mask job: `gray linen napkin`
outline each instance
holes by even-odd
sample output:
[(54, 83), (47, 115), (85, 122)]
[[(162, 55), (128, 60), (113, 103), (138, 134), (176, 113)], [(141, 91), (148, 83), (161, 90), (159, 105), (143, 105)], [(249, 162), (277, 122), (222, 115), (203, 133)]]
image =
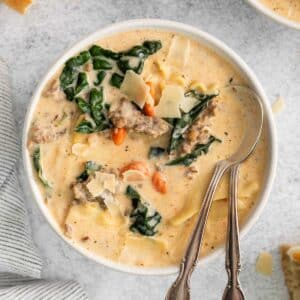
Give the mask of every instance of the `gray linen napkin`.
[(11, 99), (8, 69), (6, 65), (0, 57), (0, 300), (87, 300), (87, 296), (78, 283), (71, 281), (48, 281), (41, 278), (42, 261), (33, 243), (28, 230), (29, 226), (27, 219), (21, 192), (17, 181), (16, 166), (20, 151), (12, 114), (12, 104)]

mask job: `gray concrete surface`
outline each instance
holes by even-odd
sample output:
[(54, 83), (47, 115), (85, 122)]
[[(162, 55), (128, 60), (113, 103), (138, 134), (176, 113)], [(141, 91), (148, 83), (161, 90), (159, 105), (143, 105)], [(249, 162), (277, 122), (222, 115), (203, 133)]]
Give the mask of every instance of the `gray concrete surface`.
[[(262, 83), (271, 101), (280, 93), (286, 101), (286, 109), (276, 117), (279, 141), (279, 162), (276, 180), (267, 206), (258, 222), (242, 242), (243, 271), (241, 275), (241, 280), (248, 300), (287, 300), (287, 295), (281, 274), (277, 247), (280, 242), (300, 242), (300, 116), (300, 32), (275, 23), (257, 12), (244, 1), (236, 0), (189, 0), (185, 1), (157, 0), (87, 0), (83, 1), (77, 0), (37, 0), (35, 4), (24, 17), (0, 4), (0, 55), (10, 64), (13, 87), (15, 114), (20, 134), (28, 102), (33, 91), (39, 80), (58, 56), (68, 47), (81, 38), (107, 24), (132, 18), (162, 18), (174, 20), (193, 25), (206, 31), (221, 39), (241, 56), (255, 72)], [(76, 279), (85, 287), (91, 300), (101, 299), (152, 300), (163, 299), (167, 288), (174, 278), (173, 276), (159, 277), (140, 277), (117, 272), (96, 264), (77, 253), (56, 236), (39, 211), (32, 199), (24, 180), (22, 168), (20, 167), (20, 180), (23, 186), (34, 239), (45, 260), (44, 276), (50, 278)], [(196, 270), (192, 280), (192, 289), (193, 299), (204, 299), (211, 300), (220, 299), (226, 280), (222, 256), (212, 262)], [(270, 250), (274, 255), (275, 273), (269, 278), (256, 274), (254, 269), (256, 257), (261, 250)]]

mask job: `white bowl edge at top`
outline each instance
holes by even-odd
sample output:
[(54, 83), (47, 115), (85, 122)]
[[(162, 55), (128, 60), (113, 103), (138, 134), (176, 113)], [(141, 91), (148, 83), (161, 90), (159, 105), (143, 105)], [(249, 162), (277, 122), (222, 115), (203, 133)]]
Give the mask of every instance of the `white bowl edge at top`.
[(268, 17), (279, 23), (288, 27), (300, 30), (300, 22), (297, 22), (284, 17), (272, 11), (272, 9), (266, 6), (258, 0), (246, 0), (248, 3), (258, 11)]
[[(266, 204), (271, 188), (274, 179), (277, 161), (277, 142), (274, 122), (270, 105), (262, 87), (253, 72), (237, 54), (223, 43), (212, 36), (194, 27), (173, 21), (154, 19), (136, 19), (113, 24), (103, 28), (80, 41), (73, 46), (62, 55), (54, 64), (40, 82), (33, 95), (28, 107), (25, 119), (22, 138), (22, 153), (25, 172), (30, 188), (37, 203), (43, 214), (54, 230), (61, 238), (78, 251), (91, 259), (108, 267), (118, 270), (135, 274), (148, 275), (164, 275), (174, 273), (178, 271), (178, 266), (163, 267), (157, 268), (146, 268), (130, 266), (120, 264), (96, 255), (75, 244), (69, 239), (63, 235), (59, 227), (46, 206), (38, 187), (35, 182), (31, 161), (27, 148), (27, 135), (34, 110), (43, 88), (47, 82), (64, 63), (70, 57), (94, 42), (106, 36), (135, 29), (144, 28), (151, 28), (176, 32), (184, 34), (199, 41), (212, 49), (232, 64), (249, 82), (251, 86), (261, 98), (264, 106), (265, 118), (266, 126), (269, 133), (269, 162), (264, 187), (260, 197), (246, 223), (241, 231), (241, 238), (247, 233), (257, 220), (263, 209)], [(219, 247), (210, 254), (202, 258), (199, 263), (203, 263), (208, 262), (224, 251), (223, 247)]]

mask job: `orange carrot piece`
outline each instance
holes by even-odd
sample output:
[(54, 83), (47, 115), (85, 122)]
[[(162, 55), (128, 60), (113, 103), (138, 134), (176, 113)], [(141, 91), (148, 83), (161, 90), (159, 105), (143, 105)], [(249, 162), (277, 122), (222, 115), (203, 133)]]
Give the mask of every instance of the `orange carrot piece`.
[(115, 144), (116, 145), (120, 145), (124, 142), (126, 135), (126, 128), (114, 128), (112, 131), (112, 139)]
[(163, 194), (167, 193), (167, 186), (166, 181), (163, 177), (161, 173), (159, 171), (155, 171), (152, 177), (152, 183), (154, 187), (158, 192)]
[(147, 102), (146, 104), (145, 102), (143, 109), (143, 113), (147, 116), (153, 117), (155, 113), (154, 108), (152, 105)]
[(120, 173), (121, 175), (125, 172), (129, 170), (137, 170), (144, 174), (144, 175), (149, 176), (150, 174), (150, 172), (148, 167), (145, 162), (139, 161), (133, 161), (121, 168)]

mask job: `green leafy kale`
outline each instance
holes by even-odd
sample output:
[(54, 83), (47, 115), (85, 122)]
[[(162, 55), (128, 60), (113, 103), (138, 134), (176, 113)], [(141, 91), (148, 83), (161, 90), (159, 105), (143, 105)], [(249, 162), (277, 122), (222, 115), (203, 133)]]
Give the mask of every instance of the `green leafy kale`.
[(74, 87), (70, 86), (66, 88), (65, 87), (64, 92), (66, 96), (67, 100), (72, 101), (73, 101), (73, 100), (75, 96), (75, 91)]
[[(143, 70), (144, 65), (145, 61), (148, 57), (156, 52), (161, 49), (162, 45), (160, 41), (146, 41), (141, 45), (137, 45), (126, 51), (122, 52), (117, 64), (120, 70), (121, 71), (125, 74), (127, 70), (132, 70), (138, 74), (140, 74)], [(135, 57), (139, 59), (138, 65), (134, 66), (133, 67), (130, 63), (130, 57)]]
[(107, 49), (105, 49), (97, 45), (93, 45), (89, 50), (89, 52), (93, 57), (97, 56), (101, 56), (115, 60), (119, 59), (119, 58), (121, 54)]
[(115, 87), (120, 88), (122, 83), (124, 79), (124, 76), (120, 75), (116, 73), (113, 73), (110, 80), (110, 84)]
[(66, 62), (66, 66), (69, 68), (75, 68), (84, 65), (90, 58), (90, 53), (87, 51), (83, 51), (77, 56), (71, 58)]
[(88, 102), (83, 99), (79, 97), (76, 98), (76, 102), (81, 111), (85, 113), (89, 113), (95, 124), (91, 121), (87, 120), (83, 120), (79, 123), (75, 129), (76, 132), (83, 133), (91, 133), (100, 131), (111, 128), (112, 125), (108, 117), (109, 104), (104, 104), (103, 87), (100, 87), (100, 89), (92, 88), (90, 91), (89, 98)]
[(150, 147), (150, 148), (148, 156), (150, 159), (153, 158), (161, 156), (166, 153), (166, 149), (161, 147)]
[(95, 86), (99, 86), (103, 81), (106, 75), (106, 72), (103, 70), (102, 70), (98, 72), (97, 75), (97, 81), (95, 82), (94, 83)]
[(32, 156), (34, 169), (35, 169), (37, 173), (40, 180), (45, 187), (45, 188), (50, 189), (51, 189), (51, 187), (49, 183), (45, 177), (43, 173), (41, 162), (41, 154), (40, 147), (37, 147), (34, 151)]
[(183, 113), (181, 118), (175, 120), (170, 142), (169, 149), (169, 153), (177, 149), (184, 139), (183, 136), (184, 132), (190, 127), (202, 111), (206, 109), (210, 100), (217, 96), (217, 94), (207, 94), (209, 95), (202, 94), (194, 90), (191, 90), (187, 92), (186, 91), (185, 96), (189, 97), (190, 96), (194, 97), (199, 101), (189, 112), (185, 113)]
[(157, 225), (161, 222), (161, 215), (155, 211), (151, 214), (149, 211), (149, 207), (142, 203), (141, 198), (139, 194), (132, 186), (128, 185), (126, 190), (126, 194), (131, 200), (133, 209), (130, 216), (132, 223), (130, 227), (131, 231), (147, 236), (154, 236), (157, 232), (155, 229)]
[(111, 70), (113, 66), (112, 65), (110, 62), (105, 59), (96, 57), (94, 58), (93, 59), (93, 66), (94, 70)]
[(60, 76), (60, 84), (63, 90), (65, 90), (66, 89), (68, 85), (72, 84), (75, 79), (77, 74), (75, 70), (74, 69), (69, 67), (66, 64)]
[(192, 152), (180, 157), (174, 159), (166, 163), (166, 165), (170, 166), (179, 165), (190, 166), (197, 158), (197, 157), (208, 153), (210, 145), (214, 142), (220, 142), (222, 141), (213, 136), (210, 136), (209, 141), (205, 144), (197, 144), (194, 148)]
[(130, 63), (130, 58), (123, 56), (125, 57), (122, 57), (118, 60), (117, 65), (121, 72), (125, 73), (124, 74), (129, 70), (131, 70), (138, 74), (141, 74), (143, 70), (145, 60), (144, 57), (141, 57), (137, 65), (138, 66), (132, 66)]
[(75, 89), (75, 95), (79, 94), (81, 91), (89, 85), (88, 83), (87, 74), (83, 72), (80, 72), (78, 75), (77, 81)]
[(100, 170), (101, 166), (92, 161), (87, 161), (85, 164), (85, 168), (83, 172), (76, 178), (77, 182), (83, 182), (87, 180), (89, 176), (95, 172)]
[(94, 123), (93, 125), (92, 122), (86, 120), (82, 120), (76, 127), (74, 131), (79, 133), (83, 133), (87, 134), (91, 133), (96, 132), (95, 129)]
[(78, 106), (81, 111), (81, 112), (86, 113), (90, 113), (90, 105), (87, 101), (80, 97), (76, 97), (75, 99), (75, 103), (76, 102)]
[[(90, 55), (88, 51), (83, 51), (77, 56), (71, 58), (66, 62), (62, 72), (60, 76), (60, 85), (66, 95), (67, 99), (71, 101), (73, 100), (75, 95), (79, 93), (87, 84), (86, 75), (84, 77), (83, 73), (79, 73), (82, 74), (77, 77), (79, 72), (78, 68), (83, 65), (90, 59)], [(74, 87), (76, 76), (77, 80), (76, 88)]]

